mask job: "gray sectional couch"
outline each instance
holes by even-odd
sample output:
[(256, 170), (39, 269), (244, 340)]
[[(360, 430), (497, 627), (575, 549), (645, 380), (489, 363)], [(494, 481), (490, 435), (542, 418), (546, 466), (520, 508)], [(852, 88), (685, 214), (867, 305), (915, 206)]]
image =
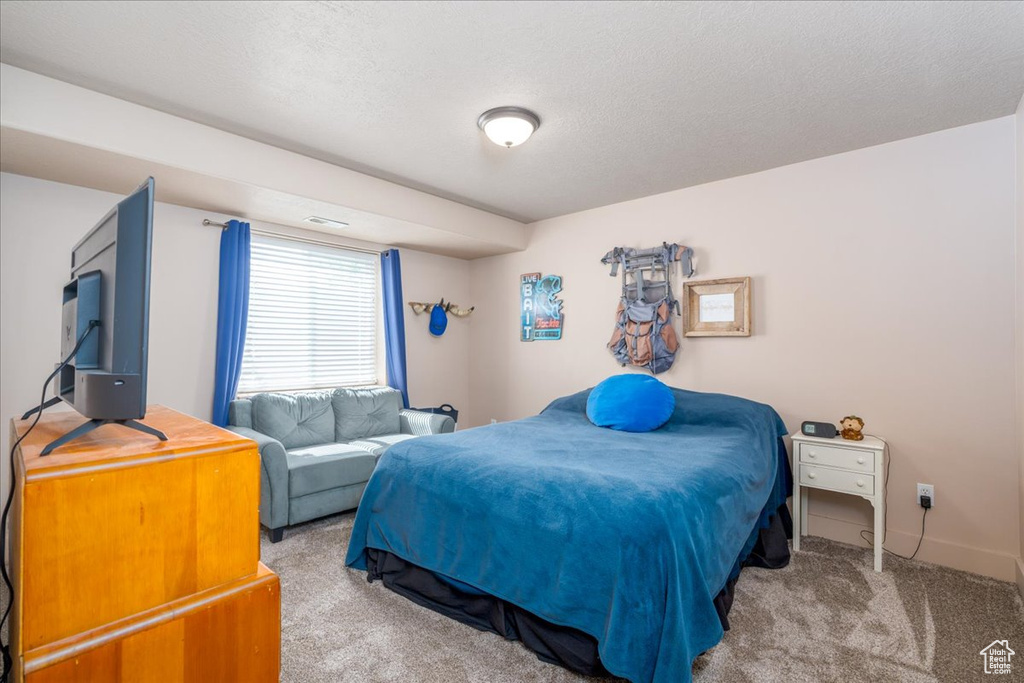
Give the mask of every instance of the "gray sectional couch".
[(272, 542), (280, 541), (286, 526), (355, 508), (380, 456), (393, 444), (418, 436), (454, 431), (454, 423), (450, 417), (402, 409), (401, 393), (389, 388), (315, 390), (295, 394), (264, 393), (233, 401), (229, 407), (229, 429), (257, 442), (261, 458), (260, 522), (268, 528)]

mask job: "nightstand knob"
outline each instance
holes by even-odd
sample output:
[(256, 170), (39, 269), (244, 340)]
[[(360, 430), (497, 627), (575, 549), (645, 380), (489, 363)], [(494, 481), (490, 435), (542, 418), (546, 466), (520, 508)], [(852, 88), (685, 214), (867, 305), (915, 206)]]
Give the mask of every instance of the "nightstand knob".
[(864, 487), (865, 483), (864, 480), (858, 480), (855, 484), (859, 487)]
[(814, 479), (816, 478), (816, 474), (813, 472), (809, 472), (808, 474), (808, 478), (810, 479)]
[(857, 459), (857, 463), (860, 464), (864, 464), (865, 462), (865, 458), (863, 457), (858, 457)]
[(808, 452), (808, 456), (811, 458), (816, 458), (816, 453), (812, 450)]

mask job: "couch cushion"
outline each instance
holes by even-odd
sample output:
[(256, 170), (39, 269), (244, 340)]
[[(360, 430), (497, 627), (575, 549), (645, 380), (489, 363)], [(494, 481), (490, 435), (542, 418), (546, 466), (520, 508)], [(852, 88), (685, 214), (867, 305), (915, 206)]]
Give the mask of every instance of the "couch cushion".
[(288, 502), (288, 524), (295, 524), (343, 511), (357, 508), (366, 483), (359, 484), (292, 498)]
[(334, 438), (338, 443), (401, 432), (399, 411), (402, 407), (401, 393), (389, 387), (365, 389), (336, 389), (332, 398), (335, 416), (335, 431)]
[(332, 409), (330, 390), (296, 394), (264, 393), (252, 396), (252, 417), (253, 429), (276, 439), (287, 449), (296, 448), (334, 441), (334, 413)]
[(405, 440), (416, 438), (415, 436), (408, 434), (400, 433), (398, 434), (393, 434), (376, 436), (371, 438), (350, 442), (350, 445), (361, 445), (366, 444), (366, 447), (375, 447), (381, 449), (382, 452), (391, 446)]
[(364, 449), (346, 444), (328, 443), (287, 450), (289, 477), (289, 496), (295, 497), (346, 486), (366, 482), (372, 473), (376, 462), (376, 457)]

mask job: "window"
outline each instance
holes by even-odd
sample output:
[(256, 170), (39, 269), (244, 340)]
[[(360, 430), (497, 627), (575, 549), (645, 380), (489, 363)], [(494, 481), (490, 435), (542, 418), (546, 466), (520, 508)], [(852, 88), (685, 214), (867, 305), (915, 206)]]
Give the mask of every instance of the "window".
[(375, 255), (307, 242), (253, 234), (251, 244), (250, 296), (247, 330), (239, 388), (239, 394), (377, 384), (378, 260)]

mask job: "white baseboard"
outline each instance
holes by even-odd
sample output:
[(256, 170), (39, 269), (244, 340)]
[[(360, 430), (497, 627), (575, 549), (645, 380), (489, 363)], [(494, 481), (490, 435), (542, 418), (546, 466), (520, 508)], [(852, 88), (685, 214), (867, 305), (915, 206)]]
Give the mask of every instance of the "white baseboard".
[[(1004, 553), (932, 539), (926, 535), (916, 559), (1010, 582), (1016, 581), (1024, 595), (1024, 570), (1020, 558)], [(808, 534), (868, 548), (860, 536), (860, 531), (868, 528), (859, 524), (813, 514), (808, 515)], [(886, 549), (908, 556), (914, 552), (919, 536), (910, 533), (888, 530), (885, 545)]]

